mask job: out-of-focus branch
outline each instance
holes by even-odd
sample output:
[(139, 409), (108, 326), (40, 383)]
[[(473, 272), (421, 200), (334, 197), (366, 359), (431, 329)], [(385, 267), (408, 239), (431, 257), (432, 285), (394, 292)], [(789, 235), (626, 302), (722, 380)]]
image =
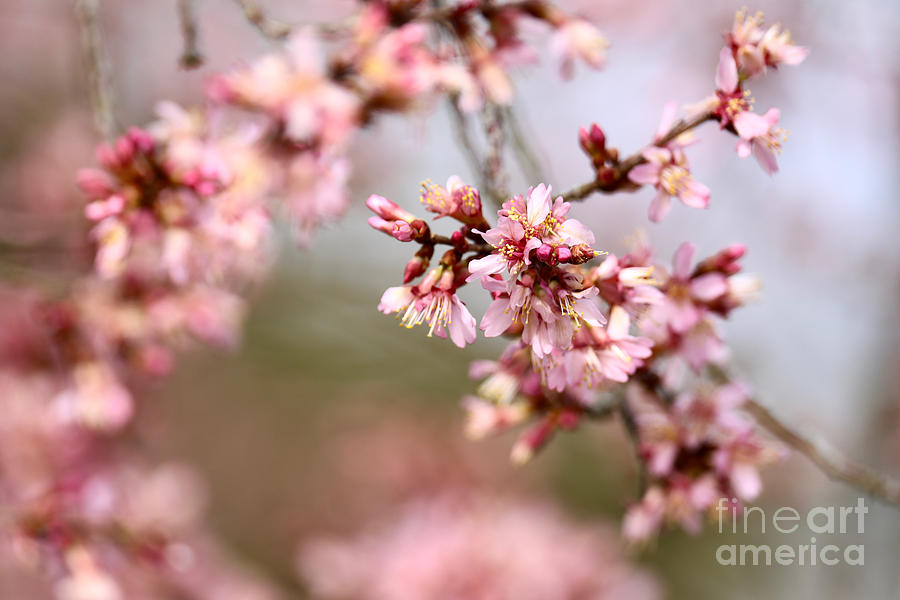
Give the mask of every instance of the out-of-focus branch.
[(481, 114), (485, 134), (488, 144), (488, 149), (485, 166), (490, 182), (499, 196), (504, 200), (509, 197), (508, 188), (508, 177), (503, 162), (503, 156), (506, 145), (506, 137), (503, 122), (503, 116), (498, 106), (491, 103), (487, 103)]
[(196, 68), (203, 64), (204, 59), (199, 49), (198, 32), (198, 22), (196, 12), (196, 0), (178, 0), (178, 10), (184, 44), (184, 49), (179, 61), (180, 65), (186, 69), (191, 69)]
[[(804, 455), (831, 479), (842, 482), (859, 489), (889, 503), (900, 506), (900, 481), (849, 459), (823, 441), (785, 422), (763, 403), (755, 399), (751, 399), (743, 405), (747, 411), (752, 414), (760, 425), (788, 446)], [(712, 377), (721, 382), (727, 383), (735, 379), (725, 369), (712, 365), (709, 370)]]
[(288, 37), (291, 32), (292, 28), (289, 24), (268, 17), (258, 3), (253, 0), (235, 0), (243, 12), (246, 20), (266, 38), (273, 41), (281, 41)]
[(454, 131), (465, 156), (471, 168), (478, 178), (478, 188), (484, 190), (493, 203), (499, 207), (505, 199), (502, 193), (492, 180), (490, 170), (484, 157), (480, 155), (469, 133), (468, 120), (466, 116), (457, 105), (456, 98), (451, 97), (449, 101), (450, 109), (453, 120)]
[(536, 153), (527, 140), (515, 112), (512, 107), (502, 107), (500, 109), (503, 121), (510, 136), (514, 153), (521, 168), (525, 171), (526, 177), (529, 181), (538, 181), (547, 182), (547, 178)]
[[(614, 165), (610, 174), (604, 178), (592, 181), (573, 188), (562, 194), (564, 200), (569, 201), (581, 200), (595, 192), (613, 192), (618, 190), (630, 183), (627, 177), (630, 170), (647, 161), (639, 151)], [(654, 146), (664, 146), (679, 136), (707, 121), (715, 119), (715, 115), (711, 112), (704, 112), (690, 119), (682, 119), (675, 123), (666, 134), (654, 142)]]
[(93, 115), (95, 126), (102, 137), (110, 141), (115, 135), (114, 101), (111, 84), (110, 66), (105, 47), (99, 12), (99, 0), (76, 0), (75, 7), (81, 30), (81, 39), (88, 80)]
[(809, 459), (831, 479), (841, 481), (883, 500), (896, 505), (900, 505), (900, 481), (848, 459), (827, 444), (801, 432), (796, 428), (787, 424), (778, 417), (767, 407), (756, 400), (750, 400), (745, 406), (762, 426), (780, 440)]

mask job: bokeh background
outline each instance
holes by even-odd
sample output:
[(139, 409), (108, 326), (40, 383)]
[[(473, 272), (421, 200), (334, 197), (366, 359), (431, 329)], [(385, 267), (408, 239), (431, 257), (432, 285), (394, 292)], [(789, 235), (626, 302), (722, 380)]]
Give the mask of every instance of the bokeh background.
[[(501, 345), (483, 340), (465, 350), (403, 329), (374, 310), (383, 288), (398, 283), (408, 249), (366, 228), (363, 199), (377, 192), (412, 209), (420, 180), (472, 175), (454, 141), (445, 105), (415, 119), (385, 118), (363, 133), (352, 152), (354, 206), (342, 221), (320, 232), (306, 250), (296, 250), (285, 235), (281, 258), (255, 301), (241, 347), (232, 354), (196, 353), (185, 357), (174, 378), (147, 387), (133, 441), (157, 457), (193, 461), (209, 481), (212, 523), (239, 555), (303, 598), (293, 562), (299, 542), (321, 534), (348, 533), (385, 518), (405, 500), (453, 485), (556, 502), (575, 520), (617, 522), (637, 489), (628, 447), (615, 424), (587, 427), (561, 438), (527, 468), (515, 468), (506, 461), (511, 437), (473, 443), (462, 438), (459, 398), (473, 388), (465, 376), (468, 360), (495, 357)], [(898, 338), (900, 187), (900, 4), (889, 0), (845, 1), (758, 2), (770, 21), (782, 21), (811, 53), (803, 65), (772, 74), (752, 86), (758, 109), (778, 106), (791, 133), (777, 176), (767, 177), (754, 162), (735, 157), (732, 140), (706, 125), (691, 155), (696, 177), (712, 189), (711, 209), (697, 212), (678, 205), (661, 225), (645, 219), (651, 192), (592, 198), (575, 209), (606, 251), (622, 253), (629, 235), (641, 227), (665, 261), (680, 241), (691, 239), (706, 254), (736, 241), (749, 245), (746, 267), (765, 281), (761, 302), (735, 313), (726, 328), (737, 368), (776, 411), (861, 460), (900, 475), (900, 344)], [(0, 276), (57, 287), (84, 266), (75, 169), (92, 163), (93, 134), (72, 3), (61, 0), (2, 0), (0, 12)], [(608, 68), (561, 82), (550, 61), (517, 72), (517, 111), (555, 189), (561, 191), (591, 176), (575, 139), (578, 126), (599, 123), (612, 144), (629, 153), (651, 138), (664, 102), (691, 103), (710, 93), (721, 36), (740, 5), (729, 1), (602, 0), (562, 5), (592, 18), (612, 41)], [(655, 572), (671, 598), (895, 598), (899, 585), (900, 511), (871, 503), (865, 536), (838, 536), (836, 544), (865, 543), (865, 567), (721, 567), (714, 560), (718, 544), (808, 542), (808, 536), (719, 535), (711, 525), (698, 537), (674, 531), (634, 558)], [(174, 1), (119, 0), (107, 3), (104, 15), (121, 123), (146, 123), (159, 99), (199, 104), (205, 78), (268, 49), (229, 0), (199, 0), (203, 68), (188, 73), (178, 68), (181, 40)], [(857, 492), (829, 481), (799, 456), (768, 470), (762, 507), (855, 504)], [(271, 15), (290, 22), (323, 20), (350, 12), (350, 2), (269, 1), (261, 3)], [(535, 178), (510, 167), (512, 189), (523, 191)], [(474, 293), (467, 298), (476, 314), (485, 307)]]

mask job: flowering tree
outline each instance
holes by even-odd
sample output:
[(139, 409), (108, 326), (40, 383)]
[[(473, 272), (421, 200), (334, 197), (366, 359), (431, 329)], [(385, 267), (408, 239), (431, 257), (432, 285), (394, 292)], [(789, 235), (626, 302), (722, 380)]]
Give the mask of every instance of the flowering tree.
[[(462, 401), (473, 438), (522, 426), (511, 453), (519, 464), (532, 458), (556, 433), (617, 415), (632, 441), (641, 474), (641, 499), (624, 514), (623, 533), (630, 541), (648, 541), (669, 523), (694, 531), (721, 497), (737, 505), (761, 494), (759, 467), (779, 460), (790, 448), (805, 454), (830, 475), (900, 504), (900, 485), (823, 448), (776, 418), (732, 373), (718, 323), (754, 296), (757, 280), (740, 272), (744, 246), (736, 244), (697, 261), (692, 243), (681, 244), (668, 267), (658, 264), (648, 243), (640, 239), (624, 257), (607, 254), (587, 225), (569, 216), (574, 201), (651, 186), (656, 190), (648, 218), (661, 222), (675, 198), (689, 208), (706, 208), (714, 192), (693, 178), (687, 156), (696, 129), (707, 122), (735, 139), (738, 158), (753, 157), (767, 174), (774, 174), (785, 137), (777, 107), (756, 113), (748, 85), (782, 66), (799, 65), (807, 54), (782, 28), (740, 11), (724, 39), (710, 96), (683, 110), (667, 103), (655, 137), (630, 156), (620, 155), (597, 124), (580, 129), (577, 139), (591, 166), (586, 183), (556, 196), (547, 181), (510, 195), (500, 157), (511, 142), (527, 173), (538, 171), (509, 106), (515, 93), (507, 70), (534, 61), (537, 52), (522, 40), (521, 28), (536, 24), (544, 30), (563, 77), (572, 77), (577, 63), (602, 68), (608, 43), (594, 25), (543, 0), (433, 4), (411, 0), (365, 2), (347, 22), (292, 27), (269, 18), (251, 1), (238, 2), (249, 23), (277, 46), (273, 52), (209, 80), (203, 109), (160, 102), (157, 121), (117, 136), (96, 0), (78, 1), (98, 132), (108, 139), (96, 149), (98, 166), (78, 172), (93, 251), (93, 269), (57, 293), (11, 286), (3, 291), (1, 402), (5, 410), (0, 451), (0, 493), (14, 550), (8, 561), (41, 570), (60, 599), (143, 597), (271, 597), (270, 586), (237, 566), (202, 526), (202, 486), (184, 465), (151, 465), (117, 437), (134, 416), (133, 382), (170, 373), (179, 352), (196, 344), (237, 345), (248, 300), (272, 260), (274, 219), (285, 218), (303, 246), (319, 226), (341, 217), (349, 203), (350, 146), (357, 132), (386, 114), (417, 114), (446, 98), (478, 179), (472, 185), (453, 175), (442, 185), (424, 182), (419, 197), (424, 210), (453, 223), (446, 234), (436, 233), (426, 220), (376, 193), (368, 197), (369, 225), (414, 249), (397, 286), (386, 289), (377, 309), (462, 347), (484, 337), (507, 337), (510, 343), (496, 361), (475, 361), (469, 369), (478, 391)], [(202, 62), (191, 0), (178, 2), (185, 40), (184, 67)], [(471, 293), (489, 293), (492, 304), (478, 320), (457, 293), (466, 285)], [(476, 115), (485, 129), (487, 148), (483, 153), (468, 132)], [(485, 585), (485, 597), (510, 589), (508, 579)], [(367, 571), (353, 585), (378, 587)], [(604, 587), (581, 571), (587, 586)], [(476, 547), (482, 524), (470, 531)], [(330, 586), (314, 573), (315, 586)], [(386, 546), (403, 546), (388, 535)]]

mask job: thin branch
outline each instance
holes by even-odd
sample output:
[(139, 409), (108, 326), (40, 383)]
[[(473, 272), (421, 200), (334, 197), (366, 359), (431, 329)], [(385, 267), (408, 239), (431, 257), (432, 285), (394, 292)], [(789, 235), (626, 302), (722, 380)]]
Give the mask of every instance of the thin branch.
[(272, 41), (281, 41), (288, 37), (292, 30), (292, 28), (289, 24), (269, 18), (264, 12), (257, 2), (253, 0), (235, 0), (238, 5), (242, 10), (246, 19), (253, 27), (257, 29), (262, 36)]
[(823, 442), (816, 440), (793, 427), (786, 424), (767, 407), (756, 400), (750, 400), (745, 406), (763, 427), (787, 445), (804, 455), (825, 473), (829, 478), (849, 484), (889, 503), (900, 505), (900, 481), (844, 457), (837, 451)]
[(198, 22), (196, 12), (196, 0), (178, 0), (178, 10), (184, 44), (184, 49), (179, 61), (180, 65), (186, 69), (193, 69), (202, 65), (204, 61), (202, 54), (199, 49)]
[[(611, 175), (603, 180), (597, 179), (573, 188), (562, 194), (564, 200), (569, 201), (581, 200), (595, 192), (612, 192), (618, 190), (628, 183), (627, 177), (630, 170), (647, 161), (639, 151), (614, 165)], [(704, 112), (690, 119), (682, 119), (675, 123), (671, 129), (663, 136), (654, 142), (654, 146), (662, 147), (684, 133), (693, 129), (706, 121), (713, 120), (716, 116), (711, 112)]]
[[(900, 506), (900, 481), (858, 463), (845, 457), (832, 447), (795, 427), (787, 424), (763, 403), (755, 399), (751, 399), (743, 406), (756, 418), (757, 422), (778, 439), (805, 456), (832, 480), (841, 481), (868, 493), (887, 502)], [(736, 380), (726, 369), (711, 364), (707, 370), (716, 381), (726, 383)]]
[(508, 187), (508, 177), (504, 165), (503, 156), (506, 144), (506, 137), (503, 122), (503, 116), (498, 106), (488, 102), (481, 113), (481, 117), (486, 139), (488, 143), (488, 152), (486, 158), (485, 169), (492, 185), (499, 196), (503, 199), (509, 198)]
[(523, 131), (516, 114), (512, 107), (501, 107), (501, 112), (504, 123), (511, 137), (512, 145), (517, 161), (529, 180), (545, 182), (548, 180), (535, 151), (530, 145)]
[(467, 117), (459, 108), (455, 98), (451, 97), (449, 103), (453, 120), (453, 125), (455, 134), (473, 171), (478, 179), (478, 187), (486, 192), (490, 199), (498, 206), (505, 200), (504, 196), (500, 193), (492, 182), (490, 173), (485, 159), (481, 157), (469, 133)]
[(75, 7), (80, 26), (82, 47), (87, 73), (93, 116), (96, 129), (105, 140), (111, 140), (115, 134), (114, 102), (111, 84), (110, 66), (105, 47), (99, 12), (99, 0), (76, 0)]

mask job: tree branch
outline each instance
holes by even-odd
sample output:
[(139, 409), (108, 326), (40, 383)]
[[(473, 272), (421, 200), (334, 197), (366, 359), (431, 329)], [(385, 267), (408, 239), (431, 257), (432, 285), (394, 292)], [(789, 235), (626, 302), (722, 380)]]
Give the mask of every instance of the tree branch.
[[(574, 201), (581, 200), (595, 192), (603, 192), (608, 193), (616, 191), (623, 187), (628, 181), (627, 176), (631, 169), (646, 162), (640, 151), (613, 165), (611, 174), (603, 180), (597, 179), (573, 188), (562, 194), (565, 201)], [(690, 119), (682, 119), (675, 123), (670, 130), (653, 144), (658, 147), (664, 146), (681, 135), (707, 121), (715, 119), (715, 115), (711, 112), (704, 112)]]
[(104, 42), (99, 13), (99, 0), (76, 0), (75, 7), (80, 26), (82, 49), (88, 77), (88, 83), (94, 122), (98, 132), (107, 142), (115, 136), (114, 100), (111, 85), (110, 66)]
[(829, 478), (849, 484), (889, 503), (900, 505), (900, 481), (855, 462), (843, 456), (833, 448), (813, 438), (786, 424), (769, 409), (758, 401), (751, 399), (745, 406), (762, 426), (780, 440), (805, 456), (824, 472)]
[(235, 0), (238, 5), (242, 10), (246, 19), (253, 27), (257, 29), (262, 36), (272, 41), (282, 41), (290, 35), (292, 28), (289, 24), (268, 18), (258, 3), (253, 0)]
[(487, 162), (479, 153), (469, 133), (467, 117), (459, 108), (454, 97), (450, 97), (449, 103), (453, 120), (452, 124), (458, 141), (469, 164), (478, 179), (478, 188), (484, 190), (493, 203), (499, 207), (506, 198), (493, 182)]
[(180, 65), (186, 69), (193, 69), (202, 65), (204, 61), (202, 54), (199, 49), (198, 34), (198, 23), (196, 13), (196, 0), (178, 0), (178, 10), (184, 44), (184, 49), (179, 61)]
[[(760, 425), (791, 448), (804, 455), (832, 480), (840, 481), (864, 491), (875, 497), (900, 507), (900, 481), (846, 458), (833, 448), (783, 421), (762, 402), (751, 398), (743, 407), (752, 414)], [(727, 383), (735, 380), (724, 368), (713, 365), (708, 367), (710, 375), (719, 382)]]
[(546, 182), (547, 178), (541, 165), (536, 153), (528, 142), (525, 136), (515, 112), (510, 106), (500, 108), (504, 123), (511, 137), (513, 151), (520, 166), (526, 173), (526, 178), (532, 181), (539, 181)]

